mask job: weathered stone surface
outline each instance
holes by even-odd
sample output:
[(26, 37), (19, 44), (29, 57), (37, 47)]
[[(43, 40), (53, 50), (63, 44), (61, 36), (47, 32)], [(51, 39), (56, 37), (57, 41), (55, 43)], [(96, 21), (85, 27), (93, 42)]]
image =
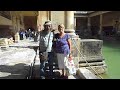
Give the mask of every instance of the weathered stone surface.
[(39, 42), (34, 42), (34, 40), (33, 40), (25, 39), (27, 40), (19, 41), (19, 43), (15, 43), (11, 45), (8, 46), (11, 47), (21, 47), (19, 48), (23, 47), (30, 48), (28, 47), (33, 47), (37, 46), (35, 47), (39, 46)]
[(79, 49), (80, 51), (80, 38), (74, 37), (71, 38), (72, 47), (72, 51), (71, 51), (75, 65), (78, 69), (79, 66), (78, 65), (80, 58)]
[(19, 64), (11, 65), (0, 65), (0, 71), (1, 75), (0, 73), (0, 79), (26, 79), (26, 78), (29, 74), (29, 68), (30, 70), (29, 66), (25, 65), (27, 64), (20, 63)]
[(5, 77), (11, 75), (11, 73), (4, 72), (0, 72), (0, 77)]
[(77, 71), (77, 76), (81, 79), (101, 79), (99, 78), (93, 73), (87, 69), (85, 68), (79, 68)]
[(103, 41), (102, 40), (94, 39), (81, 39), (80, 42), (80, 54), (79, 67), (85, 67), (89, 69), (90, 71), (92, 66), (97, 72), (97, 73), (101, 74), (106, 72), (106, 70), (107, 66), (106, 66), (104, 58), (102, 54), (102, 49)]
[(96, 74), (93, 70), (92, 70), (93, 68), (98, 74), (102, 74), (107, 72), (107, 66), (106, 65), (103, 65), (99, 66), (92, 66), (91, 65), (92, 69), (91, 68), (89, 67), (85, 67), (88, 69), (92, 72)]
[(20, 40), (20, 37), (18, 31), (15, 35), (15, 41), (17, 44)]
[(9, 38), (0, 38), (0, 46), (7, 46), (13, 44), (13, 38), (11, 37), (12, 38), (7, 39)]
[(0, 65), (8, 64), (12, 64), (15, 63), (13, 64), (18, 63), (23, 63), (30, 64), (32, 60), (33, 62), (35, 55), (35, 51), (33, 49), (25, 48), (9, 48), (9, 49), (5, 51), (2, 51), (1, 55), (0, 53)]
[(81, 54), (80, 57), (80, 61), (84, 61), (85, 60), (90, 61), (99, 60), (97, 61), (104, 60), (102, 53), (102, 49), (103, 41), (102, 40), (92, 39), (81, 39), (80, 42), (80, 50)]
[(10, 49), (2, 50), (1, 49), (0, 60), (0, 74), (1, 72), (0, 77), (0, 79), (25, 79), (26, 77), (27, 75), (28, 77), (29, 73), (31, 62), (32, 64), (36, 53), (35, 52), (33, 49), (25, 48), (8, 48)]
[(77, 76), (75, 75), (72, 75), (68, 76), (68, 79), (81, 79)]
[(79, 67), (88, 67), (89, 65), (92, 66), (100, 66), (105, 64), (105, 62), (103, 61), (101, 62), (93, 62), (86, 64), (88, 63), (79, 63)]
[(8, 39), (6, 38), (0, 38), (0, 46), (7, 46), (8, 44)]
[(77, 68), (80, 67), (84, 67), (91, 68), (88, 66), (100, 66), (98, 67), (97, 68), (97, 72), (100, 73), (105, 73), (106, 71), (106, 66), (105, 61), (103, 61), (104, 59), (102, 53), (102, 48), (103, 42), (102, 40), (94, 39), (84, 39), (72, 38), (72, 52), (73, 50), (72, 54), (74, 58), (73, 57), (75, 64), (75, 65)]

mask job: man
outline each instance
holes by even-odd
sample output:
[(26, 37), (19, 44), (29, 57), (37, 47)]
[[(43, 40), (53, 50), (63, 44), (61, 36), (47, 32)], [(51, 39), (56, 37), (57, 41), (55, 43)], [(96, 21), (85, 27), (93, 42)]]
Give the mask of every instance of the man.
[[(52, 44), (53, 39), (53, 35), (54, 37), (52, 30), (52, 25), (51, 21), (46, 21), (44, 24), (44, 30), (40, 31), (39, 44), (39, 49), (40, 63), (40, 75), (41, 79), (45, 79), (45, 65), (48, 60), (48, 64), (51, 66), (52, 62), (53, 61), (51, 61), (53, 56), (51, 55), (53, 55), (52, 52), (52, 46), (53, 42)], [(50, 75), (52, 75), (52, 68), (53, 67), (49, 67), (50, 71)]]

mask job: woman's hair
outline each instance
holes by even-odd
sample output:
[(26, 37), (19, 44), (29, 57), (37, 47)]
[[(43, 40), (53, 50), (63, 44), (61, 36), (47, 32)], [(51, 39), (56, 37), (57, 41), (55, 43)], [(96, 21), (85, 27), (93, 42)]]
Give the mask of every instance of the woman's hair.
[(58, 27), (64, 27), (65, 28), (64, 24), (59, 24)]

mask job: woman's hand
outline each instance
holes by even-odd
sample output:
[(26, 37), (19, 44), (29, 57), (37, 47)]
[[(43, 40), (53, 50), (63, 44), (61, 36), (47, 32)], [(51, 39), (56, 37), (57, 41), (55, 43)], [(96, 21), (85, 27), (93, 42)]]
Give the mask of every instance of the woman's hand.
[(69, 54), (69, 60), (72, 60), (73, 58), (71, 54)]

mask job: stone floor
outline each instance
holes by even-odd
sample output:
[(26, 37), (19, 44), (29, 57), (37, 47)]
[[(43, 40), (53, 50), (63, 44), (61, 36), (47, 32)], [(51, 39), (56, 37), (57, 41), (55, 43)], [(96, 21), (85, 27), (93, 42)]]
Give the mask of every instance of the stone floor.
[[(68, 76), (68, 78), (62, 77), (60, 76), (61, 70), (60, 70), (56, 68), (57, 69), (53, 70), (53, 75), (51, 77), (49, 74), (49, 70), (47, 70), (46, 80), (47, 79), (78, 79), (78, 77), (77, 76), (73, 76), (73, 75)], [(39, 71), (40, 65), (39, 56), (37, 54), (36, 58), (33, 69), (33, 75), (31, 79), (40, 79), (40, 71), (39, 73), (40, 69)]]
[(9, 48), (8, 50), (4, 51), (0, 54), (0, 79), (25, 79), (28, 74), (29, 74), (30, 66), (34, 59), (35, 55), (35, 51), (31, 49), (27, 48)]
[[(34, 49), (33, 48), (34, 46), (38, 46), (38, 43), (28, 40), (22, 40), (17, 43), (15, 43), (11, 45), (7, 48), (2, 48), (0, 51), (0, 79), (40, 79), (40, 74), (39, 70), (40, 64), (39, 57), (38, 53), (36, 56), (36, 53)], [(51, 76), (47, 75), (46, 79), (66, 79), (67, 78), (60, 77), (60, 75), (61, 71), (57, 69), (56, 70), (52, 70), (54, 71), (54, 76), (53, 74), (52, 78), (49, 77)], [(68, 79), (77, 79), (73, 76), (69, 76)]]

